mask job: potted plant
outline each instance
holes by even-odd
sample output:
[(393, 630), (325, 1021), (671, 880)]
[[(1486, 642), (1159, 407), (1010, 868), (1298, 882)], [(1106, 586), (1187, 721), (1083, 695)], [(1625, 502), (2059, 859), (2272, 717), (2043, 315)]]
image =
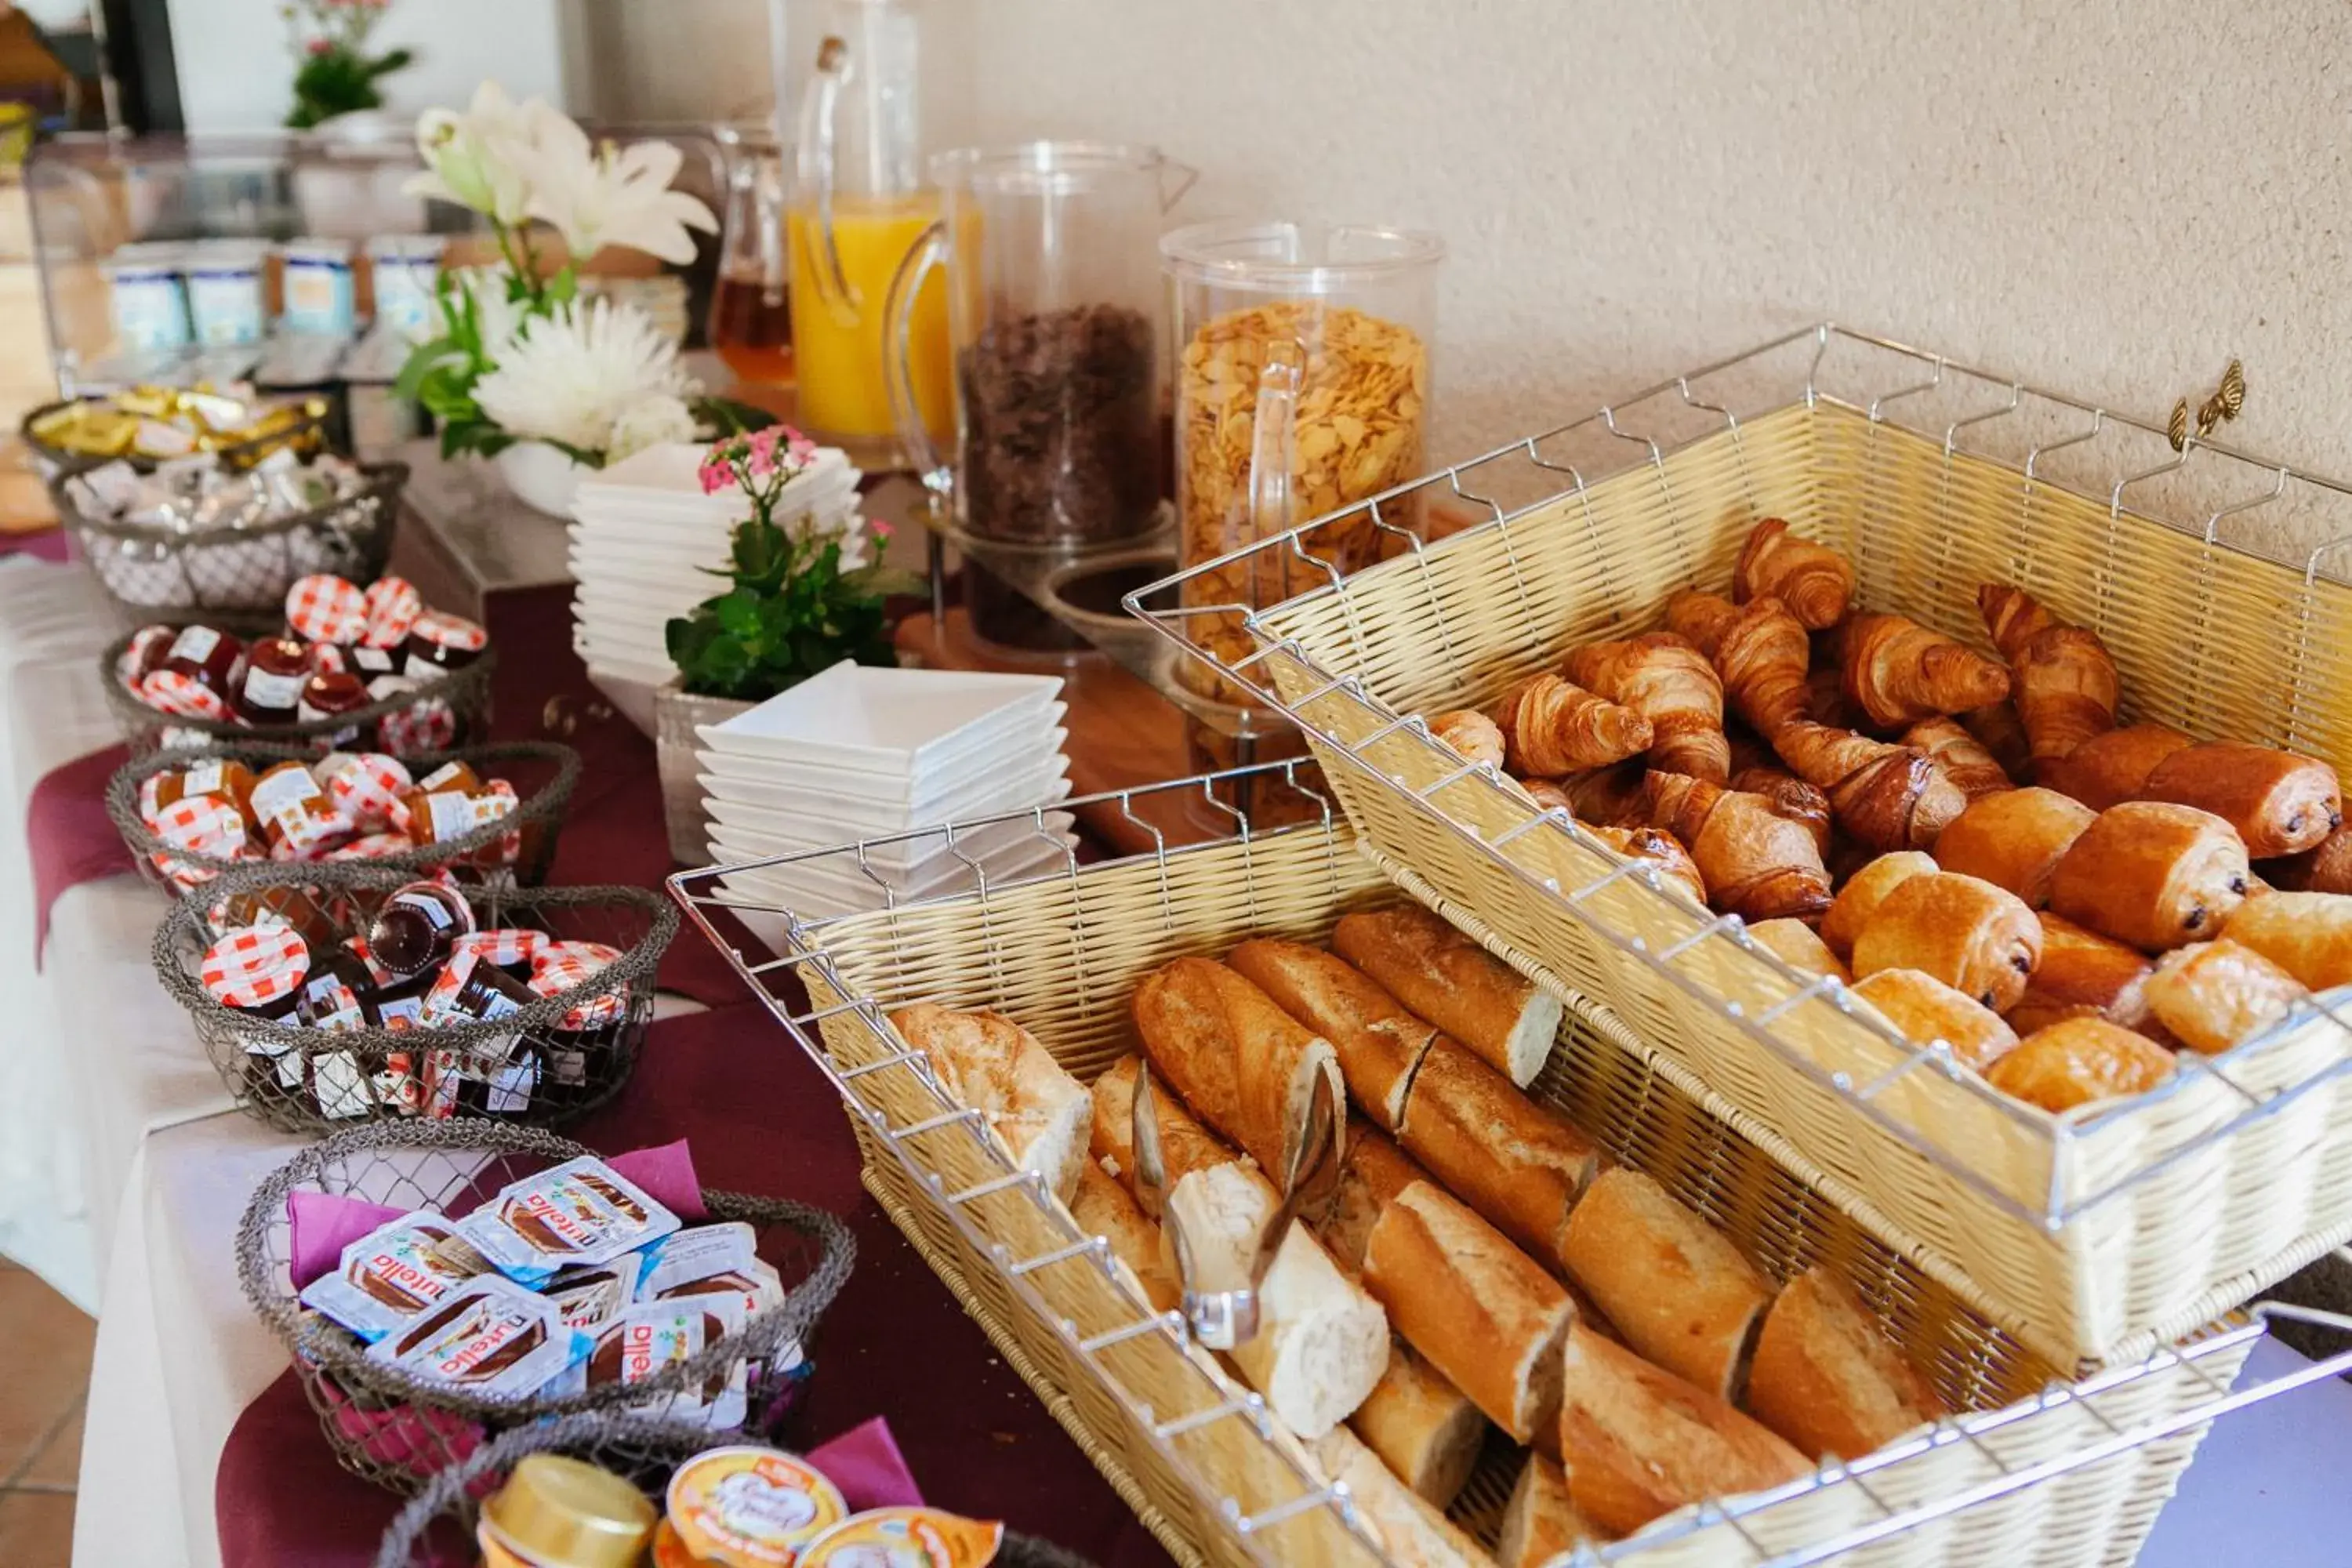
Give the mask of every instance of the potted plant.
[(916, 576), (862, 560), (867, 532), (886, 542), (890, 530), (878, 521), (824, 531), (806, 517), (779, 523), (775, 512), (788, 485), (815, 463), (816, 447), (793, 426), (778, 425), (722, 438), (709, 449), (698, 474), (705, 494), (740, 493), (751, 512), (732, 531), (729, 564), (710, 573), (730, 585), (665, 627), (666, 648), (680, 675), (656, 694), (656, 736), (672, 855), (688, 865), (707, 863), (707, 812), (698, 775), (696, 727), (722, 722), (845, 659), (875, 666), (897, 662), (885, 614), (887, 595), (921, 587)]
[(288, 128), (305, 132), (348, 116), (381, 110), (384, 100), (377, 85), (383, 78), (413, 63), (412, 51), (399, 47), (373, 57), (367, 52), (368, 40), (389, 9), (390, 0), (299, 0), (282, 8), (292, 35), (298, 66), (292, 85), (294, 102), (284, 122)]

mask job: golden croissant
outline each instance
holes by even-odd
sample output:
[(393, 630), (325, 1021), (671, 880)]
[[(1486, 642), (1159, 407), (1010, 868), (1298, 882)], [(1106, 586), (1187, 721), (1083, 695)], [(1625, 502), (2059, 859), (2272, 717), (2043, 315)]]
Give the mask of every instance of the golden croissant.
[(1653, 738), (1652, 723), (1634, 710), (1610, 701), (1556, 675), (1536, 675), (1514, 689), (1492, 715), (1504, 738), (1507, 765), (1513, 773), (1547, 777), (1606, 765), (1646, 750)]
[(2010, 674), (1999, 664), (1924, 626), (1897, 615), (1870, 614), (1854, 616), (1843, 628), (1840, 663), (1844, 692), (1874, 726), (1890, 731), (1935, 716), (1965, 712), (2000, 700), (2010, 694)]
[(1843, 620), (1855, 588), (1855, 574), (1851, 563), (1838, 552), (1794, 534), (1783, 520), (1769, 517), (1759, 522), (1748, 537), (1734, 572), (1735, 599), (1743, 604), (1763, 595), (1778, 596), (1806, 628), (1820, 631)]
[(1709, 659), (1687, 639), (1672, 632), (1658, 632), (1631, 638), (1588, 645), (1572, 652), (1564, 669), (1569, 679), (1612, 701), (1632, 709), (1649, 721), (1654, 731), (1649, 760), (1656, 768), (1722, 784), (1728, 774), (1728, 747), (1724, 731), (1723, 685)]

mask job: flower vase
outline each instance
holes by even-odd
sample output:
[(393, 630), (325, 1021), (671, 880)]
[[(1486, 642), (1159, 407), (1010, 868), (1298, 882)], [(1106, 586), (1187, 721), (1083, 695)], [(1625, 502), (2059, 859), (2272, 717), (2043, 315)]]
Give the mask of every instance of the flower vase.
[(501, 449), (492, 460), (500, 477), (512, 494), (529, 507), (546, 514), (568, 520), (579, 486), (593, 470), (557, 447), (542, 441), (518, 441)]
[(709, 820), (696, 753), (701, 743), (696, 727), (719, 724), (754, 707), (751, 701), (686, 693), (674, 679), (655, 693), (655, 732), (667, 831), (673, 859), (692, 868), (712, 863), (708, 843)]

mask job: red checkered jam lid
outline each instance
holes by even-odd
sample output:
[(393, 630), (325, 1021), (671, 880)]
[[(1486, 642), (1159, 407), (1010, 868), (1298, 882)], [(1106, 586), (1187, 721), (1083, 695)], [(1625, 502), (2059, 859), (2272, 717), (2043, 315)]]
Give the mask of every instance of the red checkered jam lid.
[(355, 821), (362, 824), (394, 821), (403, 816), (399, 795), (414, 784), (409, 770), (398, 760), (386, 754), (368, 752), (356, 755), (331, 773), (328, 780), (328, 793), (336, 806)]
[(551, 940), (544, 942), (533, 957), (534, 969), (563, 964), (581, 965), (590, 973), (619, 961), (623, 954), (620, 949), (596, 942), (572, 939), (569, 940)]
[(150, 820), (155, 834), (168, 845), (189, 853), (222, 858), (234, 858), (249, 846), (246, 819), (232, 802), (209, 795), (188, 796), (158, 810)]
[(308, 947), (301, 936), (289, 926), (272, 924), (232, 930), (214, 942), (204, 956), (198, 978), (208, 994), (222, 1005), (247, 1010), (267, 1006), (291, 996), (307, 975), (309, 965)]
[(421, 595), (412, 583), (395, 576), (385, 576), (369, 586), (363, 595), (364, 646), (386, 649), (402, 646), (424, 611)]
[(416, 847), (405, 835), (395, 833), (379, 833), (362, 836), (328, 852), (323, 858), (331, 861), (363, 860), (385, 858), (411, 853)]
[(479, 651), (487, 646), (488, 637), (483, 627), (460, 616), (439, 611), (426, 611), (417, 616), (411, 629), (413, 636), (434, 645), (460, 651)]
[(457, 938), (452, 951), (469, 951), (497, 966), (507, 967), (532, 962), (535, 969), (537, 957), (548, 944), (549, 939), (543, 931), (520, 928), (497, 928), (478, 931)]
[(139, 692), (147, 706), (174, 717), (211, 721), (226, 721), (229, 716), (228, 705), (219, 693), (188, 674), (168, 668), (153, 671), (144, 678)]
[[(577, 987), (593, 984), (604, 965), (585, 963), (573, 959), (536, 963), (528, 987), (541, 998), (553, 998)], [(564, 1014), (556, 1026), (562, 1030), (578, 1031), (610, 1023), (621, 1017), (625, 1005), (625, 994), (614, 992), (588, 999)]]
[(366, 628), (365, 599), (362, 590), (346, 579), (329, 574), (314, 574), (298, 579), (289, 589), (285, 605), (287, 625), (294, 633), (314, 643), (346, 644), (361, 642)]
[(456, 715), (447, 704), (437, 699), (427, 698), (385, 715), (379, 727), (383, 741), (391, 750), (412, 753), (446, 749), (455, 740), (457, 728)]

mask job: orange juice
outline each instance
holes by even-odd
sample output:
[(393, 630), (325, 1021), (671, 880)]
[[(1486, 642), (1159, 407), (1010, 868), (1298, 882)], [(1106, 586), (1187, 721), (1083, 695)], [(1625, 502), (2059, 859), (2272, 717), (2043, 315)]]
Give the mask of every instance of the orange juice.
[[(936, 200), (928, 195), (873, 200), (835, 199), (833, 227), (848, 297), (833, 288), (823, 255), (823, 231), (813, 211), (795, 206), (787, 213), (792, 332), (797, 363), (799, 423), (819, 442), (843, 447), (862, 462), (888, 461), (897, 449), (896, 426), (886, 376), (887, 357), (895, 352), (887, 307), (893, 278), (937, 213)], [(952, 374), (944, 287), (936, 273), (924, 282), (913, 311), (909, 358), (913, 389), (927, 426), (940, 439), (952, 427)]]

